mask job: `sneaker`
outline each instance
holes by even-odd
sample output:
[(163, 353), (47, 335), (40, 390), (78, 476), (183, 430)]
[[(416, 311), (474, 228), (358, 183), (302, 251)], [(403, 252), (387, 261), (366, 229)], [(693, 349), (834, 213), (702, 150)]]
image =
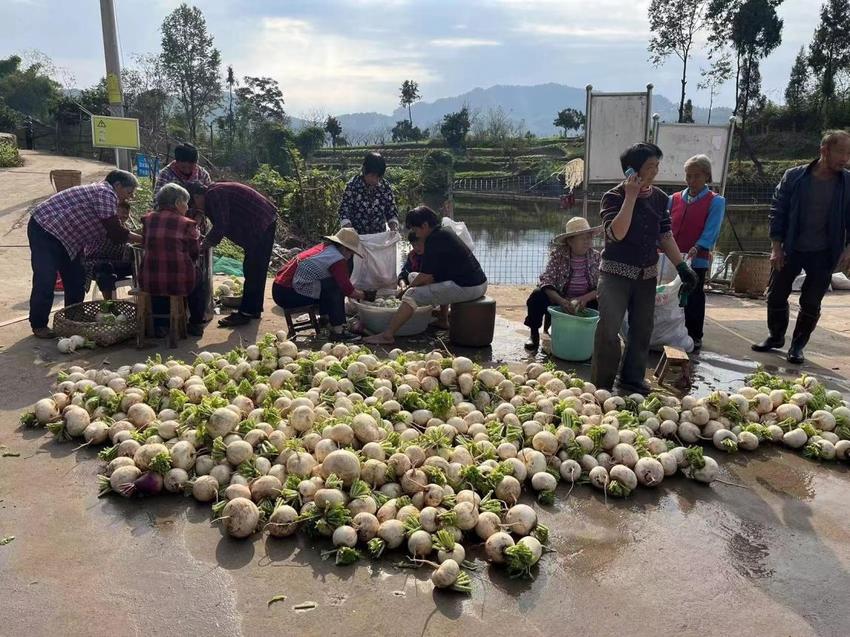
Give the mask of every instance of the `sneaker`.
[(344, 329), (340, 332), (330, 331), (329, 335), (329, 339), (334, 342), (350, 342), (359, 341), (361, 338), (361, 336)]

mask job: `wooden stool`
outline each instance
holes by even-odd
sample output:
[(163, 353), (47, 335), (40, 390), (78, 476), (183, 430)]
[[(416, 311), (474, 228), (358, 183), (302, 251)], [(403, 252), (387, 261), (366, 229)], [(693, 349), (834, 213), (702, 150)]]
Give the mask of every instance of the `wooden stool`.
[[(319, 330), (319, 323), (317, 317), (317, 313), (320, 307), (315, 303), (314, 305), (303, 306), (294, 308), (284, 308), (285, 318), (288, 329), (287, 338), (294, 338), (297, 332), (312, 329), (313, 329), (318, 336)], [(293, 321), (293, 316), (297, 317), (304, 314), (308, 314), (307, 318), (299, 321)]]
[(656, 379), (660, 386), (663, 382), (664, 378), (673, 366), (680, 368), (683, 381), (690, 385), (690, 360), (687, 353), (682, 350), (669, 346), (664, 346), (662, 355), (655, 370)]
[(472, 301), (450, 304), (449, 327), (449, 339), (454, 344), (469, 347), (485, 347), (491, 344), (494, 336), (496, 309), (496, 301), (486, 295)]
[(153, 314), (151, 295), (145, 292), (139, 291), (137, 295), (137, 348), (144, 347), (146, 336), (154, 333), (154, 318), (169, 318), (168, 346), (173, 349), (177, 347), (177, 340), (187, 338), (187, 324), (186, 301), (184, 296), (169, 296), (169, 314)]

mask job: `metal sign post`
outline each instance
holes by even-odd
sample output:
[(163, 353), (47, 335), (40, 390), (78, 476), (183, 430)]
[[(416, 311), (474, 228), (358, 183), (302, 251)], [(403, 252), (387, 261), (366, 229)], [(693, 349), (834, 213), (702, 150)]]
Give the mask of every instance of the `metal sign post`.
[[(116, 117), (124, 117), (123, 96), (121, 86), (121, 65), (113, 0), (100, 0), (101, 17), (105, 58), (107, 91), (110, 113)], [(129, 153), (121, 147), (112, 146), (115, 150), (116, 165), (123, 170), (130, 170), (130, 162)]]

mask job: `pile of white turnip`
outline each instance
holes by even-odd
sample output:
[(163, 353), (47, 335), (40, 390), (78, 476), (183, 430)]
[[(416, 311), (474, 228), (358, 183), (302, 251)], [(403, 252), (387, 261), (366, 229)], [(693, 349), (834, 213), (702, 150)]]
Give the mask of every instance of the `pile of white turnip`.
[(705, 484), (717, 479), (718, 465), (697, 443), (707, 442), (726, 452), (755, 449), (764, 442), (780, 442), (813, 458), (848, 460), (850, 413), (838, 393), (826, 391), (810, 376), (789, 383), (760, 372), (735, 394), (716, 392), (707, 397), (615, 396), (582, 380), (533, 362), (518, 374), (506, 368), (482, 369), (467, 358), (393, 350), (385, 360), (356, 345), (328, 344), (319, 351), (300, 351), (282, 332), (224, 354), (201, 352), (193, 363), (158, 358), (115, 370), (72, 367), (59, 376), (52, 396), (41, 400), (21, 420), (29, 426), (45, 426), (59, 438), (83, 440), (83, 445), (107, 445), (99, 454), (107, 463), (100, 480), (101, 492), (131, 497), (183, 492), (212, 505), (215, 518), (232, 537), (245, 538), (263, 530), (273, 537), (288, 537), (299, 531), (329, 539), (335, 548), (325, 553), (341, 565), (405, 548), (413, 564), (434, 566), (434, 586), (470, 592), (466, 547), (483, 542), (487, 561), (505, 566), (512, 576), (530, 576), (545, 550), (549, 530), (539, 523), (534, 508), (519, 501), (528, 486), (542, 504), (552, 503), (558, 483), (589, 483), (609, 496), (626, 497), (639, 486), (654, 487), (677, 472)]

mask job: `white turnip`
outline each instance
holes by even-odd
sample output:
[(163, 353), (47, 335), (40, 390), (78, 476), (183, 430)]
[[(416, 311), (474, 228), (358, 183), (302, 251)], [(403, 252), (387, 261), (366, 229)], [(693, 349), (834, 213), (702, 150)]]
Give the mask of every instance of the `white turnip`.
[(505, 562), (505, 550), (515, 544), (513, 538), (507, 532), (498, 532), (489, 536), (485, 543), (485, 549), (486, 559), (492, 563), (501, 564)]
[(214, 477), (207, 475), (197, 477), (192, 484), (192, 494), (195, 499), (201, 502), (209, 502), (217, 499), (218, 495), (219, 483)]
[(519, 535), (528, 535), (534, 528), (537, 524), (537, 516), (534, 510), (527, 505), (522, 504), (518, 504), (511, 507), (507, 512), (505, 516), (505, 526), (513, 533)]
[(230, 536), (238, 538), (246, 538), (255, 532), (259, 522), (260, 516), (259, 509), (250, 499), (238, 497), (227, 502), (222, 511), (222, 515), (221, 520), (223, 520), (225, 529)]
[[(638, 482), (642, 485), (652, 487), (656, 486), (661, 483), (665, 475), (665, 468), (661, 461), (653, 458), (645, 457), (639, 459), (635, 465), (634, 470)], [(675, 465), (675, 461), (671, 459), (671, 464)]]

